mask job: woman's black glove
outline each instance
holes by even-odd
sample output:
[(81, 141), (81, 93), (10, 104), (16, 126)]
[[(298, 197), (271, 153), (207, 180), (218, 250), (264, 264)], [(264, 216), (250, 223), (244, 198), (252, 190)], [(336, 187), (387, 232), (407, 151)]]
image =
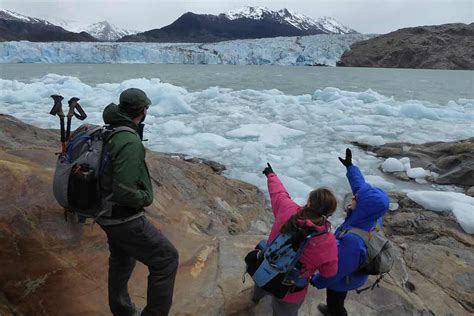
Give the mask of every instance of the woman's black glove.
[(346, 168), (352, 165), (352, 154), (350, 149), (348, 148), (346, 148), (346, 155), (345, 159), (343, 159), (340, 157), (337, 158), (340, 160), (340, 161)]
[(262, 172), (263, 174), (268, 177), (268, 175), (274, 173), (274, 172), (270, 164), (268, 163), (267, 162), (267, 166)]

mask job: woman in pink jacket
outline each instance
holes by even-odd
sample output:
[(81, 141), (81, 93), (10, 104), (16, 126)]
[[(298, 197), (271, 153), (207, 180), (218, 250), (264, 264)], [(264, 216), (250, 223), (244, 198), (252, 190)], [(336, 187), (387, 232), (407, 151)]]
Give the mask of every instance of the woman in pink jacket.
[[(330, 231), (330, 223), (326, 220), (335, 211), (337, 204), (336, 198), (330, 190), (323, 188), (316, 189), (310, 193), (306, 204), (302, 207), (296, 204), (290, 197), (288, 192), (272, 169), (269, 163), (263, 172), (267, 178), (268, 189), (270, 196), (273, 213), (275, 217), (275, 221), (272, 227), (267, 243), (271, 243), (280, 233), (290, 233), (301, 228), (316, 229), (317, 232), (328, 231), (327, 233), (313, 237), (307, 245), (299, 261), (302, 266), (302, 276), (309, 279), (316, 272), (326, 277), (334, 276), (337, 272), (338, 263), (336, 239), (334, 235)], [(303, 302), (308, 290), (308, 285), (305, 288), (297, 292), (289, 293), (282, 300), (272, 296), (272, 307), (274, 316), (296, 316)], [(257, 303), (266, 293), (262, 289), (256, 288), (253, 299)]]

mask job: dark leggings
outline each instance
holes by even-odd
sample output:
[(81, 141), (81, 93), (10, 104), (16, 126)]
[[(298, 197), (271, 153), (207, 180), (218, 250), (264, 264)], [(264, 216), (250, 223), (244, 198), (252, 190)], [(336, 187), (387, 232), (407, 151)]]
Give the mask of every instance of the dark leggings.
[(347, 316), (347, 312), (344, 306), (344, 302), (347, 294), (347, 292), (338, 292), (328, 289), (327, 290), (327, 294), (326, 301), (328, 309), (329, 312), (331, 316)]

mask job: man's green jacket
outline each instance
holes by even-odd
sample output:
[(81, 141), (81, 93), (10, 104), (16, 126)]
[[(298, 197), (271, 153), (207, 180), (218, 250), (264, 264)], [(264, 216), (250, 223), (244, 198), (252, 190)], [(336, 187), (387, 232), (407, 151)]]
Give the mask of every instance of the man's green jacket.
[(144, 207), (150, 205), (153, 201), (153, 192), (149, 172), (145, 160), (145, 149), (138, 134), (139, 128), (126, 114), (120, 111), (118, 106), (112, 103), (105, 108), (103, 114), (103, 121), (112, 128), (126, 126), (134, 129), (137, 133), (126, 131), (119, 132), (113, 135), (106, 143), (104, 147), (104, 153), (107, 162), (102, 176), (101, 187), (106, 196), (111, 195), (110, 200), (114, 205), (112, 209), (112, 218), (118, 218), (122, 219), (133, 215), (143, 211)]

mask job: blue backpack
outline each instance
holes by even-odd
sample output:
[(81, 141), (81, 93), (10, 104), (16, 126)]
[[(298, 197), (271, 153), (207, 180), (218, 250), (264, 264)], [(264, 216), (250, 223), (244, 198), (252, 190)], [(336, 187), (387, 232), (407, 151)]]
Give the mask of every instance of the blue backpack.
[(309, 278), (301, 276), (301, 264), (299, 260), (307, 244), (313, 237), (327, 233), (329, 231), (318, 232), (313, 229), (302, 234), (280, 234), (269, 244), (265, 246), (265, 241), (261, 241), (254, 250), (248, 253), (245, 258), (246, 266), (246, 272), (251, 276), (255, 283), (255, 285), (278, 298), (283, 298), (286, 294), (296, 292), (304, 289), (309, 282)]

